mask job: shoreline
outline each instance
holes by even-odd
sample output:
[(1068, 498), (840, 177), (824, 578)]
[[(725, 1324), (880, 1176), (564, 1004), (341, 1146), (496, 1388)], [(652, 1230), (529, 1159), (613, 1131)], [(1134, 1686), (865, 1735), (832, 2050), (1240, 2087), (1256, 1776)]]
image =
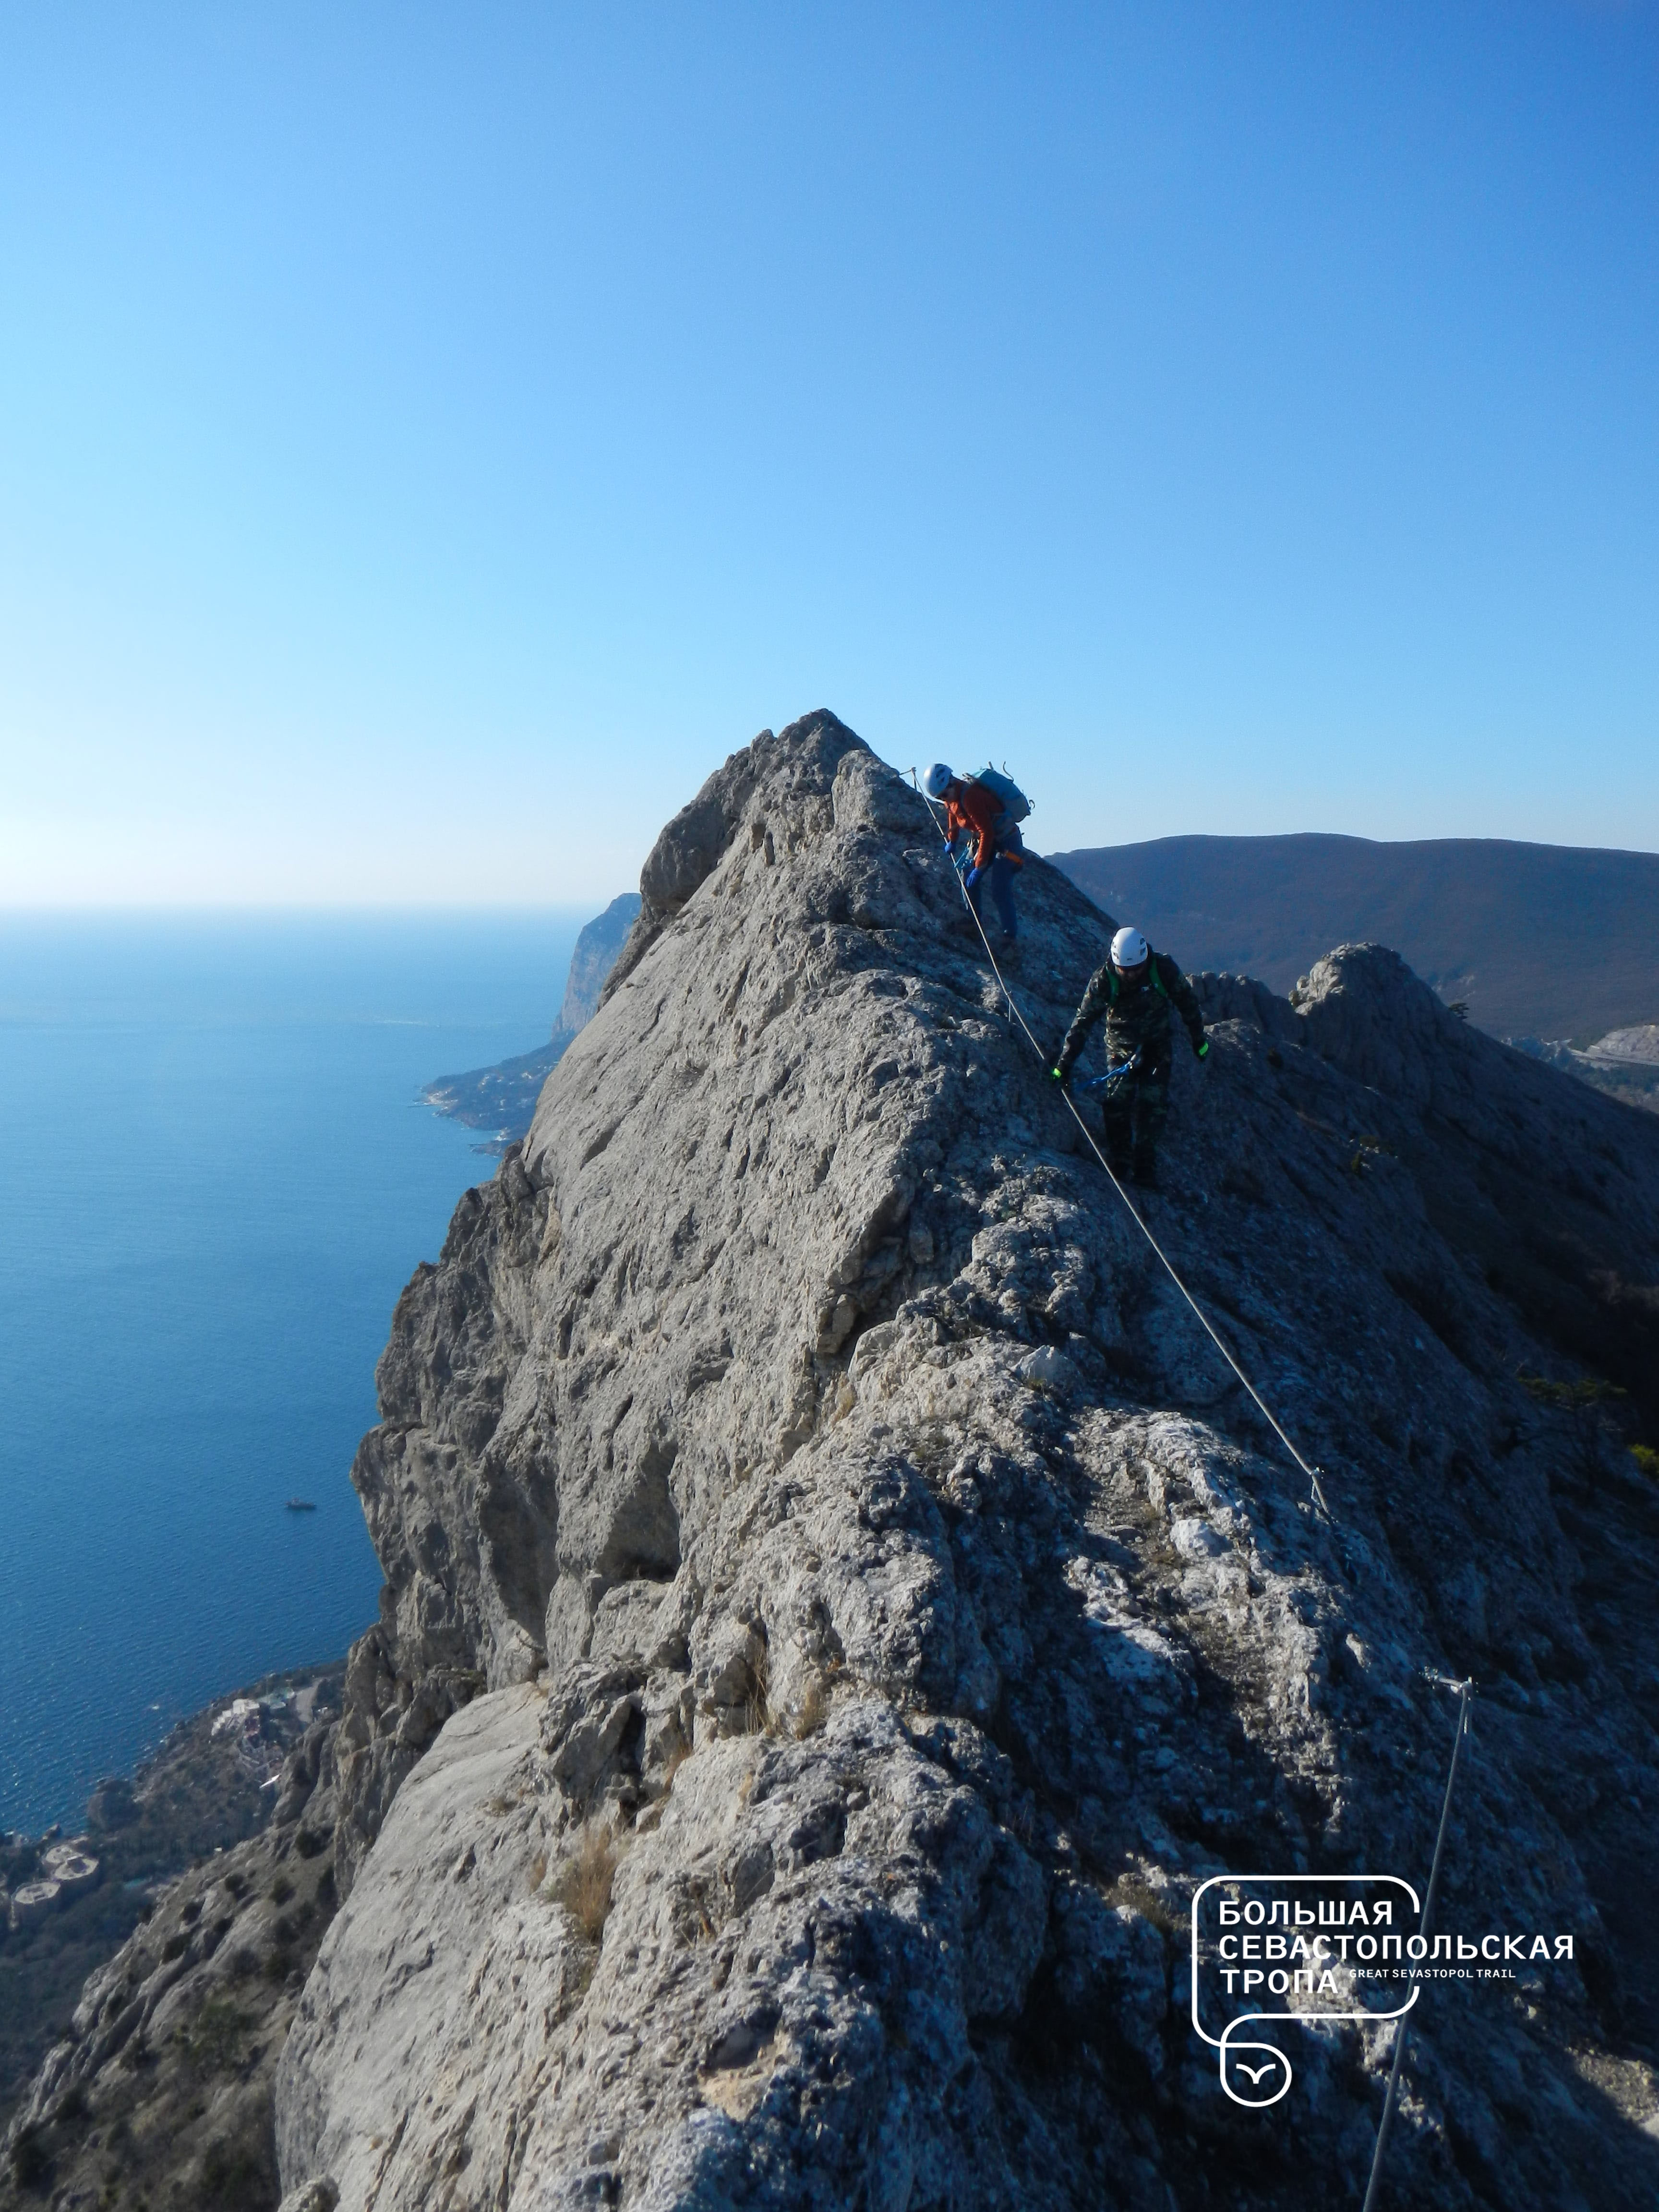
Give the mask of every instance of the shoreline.
[[(83, 1829), (73, 1832), (57, 1823), (38, 1834), (0, 1831), (0, 2132), (5, 2129), (45, 2052), (64, 2035), (86, 1979), (119, 1948), (173, 1883), (193, 1867), (258, 1833), (270, 1820), (283, 1760), (313, 1723), (338, 1711), (346, 1661), (341, 1659), (270, 1673), (177, 1723), (129, 1775), (104, 1778), (90, 1792)], [(72, 1848), (78, 1863), (51, 1898), (17, 1895), (51, 1884)]]

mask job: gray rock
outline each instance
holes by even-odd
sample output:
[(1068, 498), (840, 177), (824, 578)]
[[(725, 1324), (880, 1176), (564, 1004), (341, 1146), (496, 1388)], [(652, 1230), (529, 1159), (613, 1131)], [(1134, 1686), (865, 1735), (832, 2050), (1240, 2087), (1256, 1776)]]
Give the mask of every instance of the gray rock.
[(1087, 1883), (1068, 1881), (1057, 1888), (1054, 1902), (1056, 1963), (1053, 1994), (1079, 2035), (1120, 2039), (1140, 2057), (1155, 2075), (1164, 2067), (1163, 2032), (1169, 2015), (1169, 1965), (1164, 1936), (1142, 1910), (1109, 1902)]
[(1549, 1040), (1531, 1036), (1507, 1040), (1526, 1054), (1639, 1109), (1659, 1112), (1659, 1025), (1649, 1024), (1612, 1031), (1583, 1051), (1575, 1048), (1565, 1040)]
[(435, 2189), (447, 2161), (463, 2146), (469, 2159), (501, 2166), (545, 2060), (547, 2040), (576, 1998), (586, 1948), (535, 1879), (546, 1868), (542, 1818), (528, 1776), (544, 1702), (537, 1692), (518, 1687), (481, 1698), (455, 1717), (400, 1791), (372, 1859), (375, 1874), (334, 1921), (308, 1981), (280, 2064), (277, 2148), (287, 2188), (326, 2179), (348, 2207), (368, 2201), (392, 2142), (400, 2179), (398, 2201), (415, 2201), (410, 2189)]
[[(1301, 2033), (1297, 2088), (1249, 2157), (1188, 2023), (1181, 1928), (1195, 1885), (1224, 1869), (1426, 1871), (1449, 1741), (1447, 1704), (1423, 1672), (1476, 1671), (1484, 1692), (1449, 1856), (1443, 1925), (1576, 1929), (1578, 1952), (1529, 1989), (1425, 1996), (1391, 2185), (1425, 2207), (1638, 2201), (1654, 2184), (1650, 2077), (1617, 2039), (1640, 2014), (1642, 1813), (1659, 1792), (1639, 1634), (1654, 1545), (1650, 1502), (1606, 1437), (1521, 1382), (1593, 1358), (1654, 1419), (1659, 1128), (1467, 1028), (1381, 947), (1340, 949), (1285, 1001), (1241, 978), (1200, 978), (1215, 1048), (1202, 1069), (1180, 1055), (1158, 1235), (1303, 1450), (1324, 1468), (1334, 1527), (1182, 1303), (1000, 1007), (921, 802), (831, 715), (817, 714), (733, 756), (663, 834), (641, 876), (642, 908), (599, 1006), (550, 1079), (526, 1145), (459, 1209), (443, 1253), (404, 1293), (355, 1477), (388, 1581), (381, 1621), (355, 1653), (334, 1750), (343, 1911), (316, 1966), (278, 2077), (283, 2183), (331, 2176), (343, 2207), (902, 2205), (1300, 2203), (1309, 2172), (1364, 2175), (1387, 2038), (1340, 2025)], [(1113, 925), (1036, 860), (1024, 878), (1021, 1000), (1041, 1042), (1057, 1039)], [(1550, 2121), (1506, 2160), (1518, 2080)]]
[(278, 2212), (333, 2212), (339, 2201), (339, 2191), (330, 2179), (324, 2177), (308, 2182), (285, 2194)]

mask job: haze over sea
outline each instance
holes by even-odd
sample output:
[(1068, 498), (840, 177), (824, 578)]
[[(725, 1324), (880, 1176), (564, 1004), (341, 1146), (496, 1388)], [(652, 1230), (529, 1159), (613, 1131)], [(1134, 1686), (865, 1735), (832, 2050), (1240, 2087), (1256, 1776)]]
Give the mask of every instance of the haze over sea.
[[(495, 1171), (468, 1133), (417, 1103), (427, 1079), (528, 1049), (549, 1032), (583, 911), (500, 915), (0, 917), (0, 1827), (78, 1822), (95, 1778), (127, 1769), (181, 1716), (270, 1670), (336, 1657), (374, 1618), (380, 1577), (347, 1474), (358, 1436), (374, 1420), (374, 1370), (398, 1292), (419, 1261), (435, 1257), (459, 1193)], [(315, 1513), (289, 1513), (290, 1495), (315, 1500)]]

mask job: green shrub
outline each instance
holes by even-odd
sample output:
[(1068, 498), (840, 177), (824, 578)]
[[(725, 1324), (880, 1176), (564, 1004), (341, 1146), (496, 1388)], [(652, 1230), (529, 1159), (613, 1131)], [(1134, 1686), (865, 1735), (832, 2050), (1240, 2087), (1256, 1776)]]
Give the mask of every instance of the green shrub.
[(276, 2202), (270, 2171), (271, 2162), (264, 2142), (248, 2134), (216, 2138), (204, 2153), (200, 2172), (200, 2204), (237, 2208), (235, 2212), (250, 2212), (251, 2208)]
[(251, 2023), (249, 2016), (227, 1998), (218, 1997), (205, 2002), (185, 2039), (185, 2051), (192, 2063), (204, 2073), (216, 2074), (231, 2070), (241, 2063), (246, 2033)]

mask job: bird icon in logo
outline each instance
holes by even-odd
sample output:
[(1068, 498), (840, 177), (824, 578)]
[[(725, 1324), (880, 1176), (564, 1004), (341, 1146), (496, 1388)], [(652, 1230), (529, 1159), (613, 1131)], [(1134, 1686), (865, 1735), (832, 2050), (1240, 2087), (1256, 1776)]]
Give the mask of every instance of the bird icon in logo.
[(1253, 2085), (1259, 2085), (1263, 2079), (1273, 2072), (1277, 2061), (1271, 2059), (1259, 2068), (1250, 2066), (1248, 2063), (1240, 2059), (1236, 2062), (1237, 2070), (1249, 2077)]

